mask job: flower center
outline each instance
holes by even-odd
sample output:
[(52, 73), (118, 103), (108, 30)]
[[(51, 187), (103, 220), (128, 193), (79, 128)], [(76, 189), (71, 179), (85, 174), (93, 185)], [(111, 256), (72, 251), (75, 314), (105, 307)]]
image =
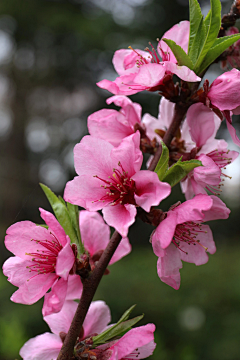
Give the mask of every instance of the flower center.
[(33, 258), (32, 259), (33, 264), (27, 267), (29, 270), (29, 272), (37, 272), (37, 274), (35, 275), (50, 273), (54, 273), (55, 271), (56, 263), (58, 254), (62, 247), (57, 238), (51, 233), (50, 233), (52, 237), (52, 240), (36, 240), (34, 239), (30, 240), (33, 241), (45, 248), (47, 250), (39, 250), (38, 249), (36, 253), (25, 253)]
[(118, 165), (120, 169), (113, 169), (113, 173), (112, 176), (108, 176), (108, 180), (103, 179), (96, 175), (93, 177), (95, 177), (103, 182), (100, 186), (107, 190), (106, 191), (105, 195), (100, 199), (92, 202), (101, 201), (110, 203), (110, 205), (125, 204), (132, 204), (137, 205), (134, 198), (135, 188), (135, 183), (129, 176), (127, 171), (125, 171), (123, 167), (119, 161)]
[(189, 245), (193, 244), (192, 245), (196, 246), (196, 244), (202, 246), (207, 252), (207, 248), (203, 246), (197, 238), (198, 234), (201, 233), (206, 233), (206, 231), (201, 230), (201, 226), (202, 224), (189, 221), (182, 224), (178, 224), (175, 231), (172, 242), (180, 250), (187, 254), (189, 254), (187, 252), (182, 249), (181, 248), (181, 242), (187, 243)]

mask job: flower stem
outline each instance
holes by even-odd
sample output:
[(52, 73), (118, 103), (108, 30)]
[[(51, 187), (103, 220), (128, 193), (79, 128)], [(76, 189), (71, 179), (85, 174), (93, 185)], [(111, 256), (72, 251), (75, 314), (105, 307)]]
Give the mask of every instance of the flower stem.
[(81, 298), (76, 312), (67, 335), (65, 339), (62, 347), (58, 356), (57, 360), (68, 360), (72, 359), (73, 350), (76, 340), (80, 333), (82, 325), (92, 300), (101, 279), (110, 261), (122, 238), (120, 234), (115, 231), (112, 236), (108, 245), (104, 251), (98, 263), (95, 268), (86, 279), (83, 280), (83, 290)]

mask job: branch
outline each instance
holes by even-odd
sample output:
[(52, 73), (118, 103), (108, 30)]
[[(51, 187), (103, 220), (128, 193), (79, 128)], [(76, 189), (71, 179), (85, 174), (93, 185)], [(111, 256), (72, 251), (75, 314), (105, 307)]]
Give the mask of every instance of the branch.
[[(175, 110), (173, 118), (171, 124), (167, 130), (163, 138), (163, 141), (168, 148), (170, 145), (172, 140), (176, 134), (179, 127), (187, 111), (191, 104), (191, 103), (187, 104), (176, 104), (175, 106)], [(161, 156), (162, 150), (162, 148), (163, 147), (159, 146), (149, 167), (148, 170), (154, 171)]]
[(81, 298), (76, 312), (67, 335), (64, 341), (63, 345), (57, 358), (57, 360), (68, 360), (72, 359), (73, 349), (82, 327), (83, 322), (87, 313), (92, 300), (100, 281), (110, 261), (122, 238), (120, 234), (115, 231), (112, 236), (108, 245), (104, 251), (99, 261), (94, 270), (90, 274), (88, 278), (83, 281), (83, 290)]

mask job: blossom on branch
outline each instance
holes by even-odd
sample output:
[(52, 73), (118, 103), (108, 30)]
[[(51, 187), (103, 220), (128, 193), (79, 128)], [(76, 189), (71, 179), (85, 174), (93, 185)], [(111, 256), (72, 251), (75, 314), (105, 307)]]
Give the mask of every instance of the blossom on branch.
[(182, 268), (182, 261), (184, 261), (198, 265), (205, 264), (208, 260), (207, 250), (211, 254), (215, 253), (216, 249), (211, 230), (209, 226), (202, 224), (202, 222), (219, 219), (224, 219), (228, 218), (230, 211), (222, 201), (218, 197), (199, 194), (192, 199), (185, 202), (179, 205), (167, 212), (167, 217), (161, 222), (152, 235), (152, 244), (154, 253), (158, 256), (157, 269), (158, 274), (161, 280), (175, 289), (179, 289), (180, 285), (180, 274), (179, 269)]
[(113, 226), (123, 237), (127, 236), (129, 226), (134, 223), (136, 214), (136, 207), (139, 206), (149, 213), (151, 206), (157, 205), (170, 194), (171, 188), (169, 184), (160, 182), (156, 173), (146, 170), (140, 170), (143, 159), (143, 155), (139, 148), (140, 138), (139, 131), (123, 140), (119, 146), (115, 147), (106, 141), (89, 136), (85, 136), (80, 143), (75, 146), (74, 151), (75, 168), (78, 176), (66, 184), (64, 195), (64, 199), (69, 202), (83, 207), (90, 211), (94, 211), (103, 209), (103, 216), (108, 225)]
[(240, 146), (240, 139), (236, 136), (236, 131), (232, 124), (231, 114), (240, 115), (240, 99), (239, 95), (240, 81), (240, 71), (234, 68), (230, 71), (224, 73), (217, 78), (213, 81), (207, 94), (208, 99), (210, 100), (212, 105), (220, 110), (226, 118), (227, 124), (228, 129), (233, 141), (236, 145)]
[(174, 55), (167, 45), (161, 40), (165, 38), (173, 40), (186, 51), (188, 47), (189, 29), (189, 21), (184, 21), (178, 24), (177, 24), (164, 34), (157, 47), (157, 53), (151, 44), (151, 49), (145, 49), (146, 51), (131, 48), (131, 50), (121, 49), (116, 51), (113, 58), (113, 64), (117, 73), (119, 74), (115, 81), (103, 80), (97, 83), (99, 87), (107, 90), (116, 95), (129, 95), (137, 93), (144, 90), (153, 91), (157, 91), (159, 86), (163, 81), (165, 75), (171, 74), (175, 74), (181, 79), (188, 82), (197, 82), (201, 80), (192, 70), (185, 66), (179, 66)]
[[(74, 359), (84, 359), (99, 360), (103, 359), (108, 360), (137, 359), (136, 358), (142, 359), (152, 355), (155, 348), (154, 338), (155, 324), (149, 324), (131, 329), (124, 335), (118, 339), (96, 347), (92, 347), (92, 337), (104, 331), (111, 319), (109, 308), (103, 301), (96, 301), (91, 304), (85, 319), (75, 347), (75, 355)], [(27, 341), (21, 349), (20, 354), (24, 360), (56, 360), (77, 308), (77, 303), (73, 301), (66, 301), (62, 309), (59, 313), (43, 317), (53, 333), (45, 333)]]
[[(101, 216), (98, 212), (92, 212), (81, 210), (79, 216), (79, 222), (82, 241), (85, 249), (89, 255), (92, 271), (96, 263), (100, 258), (103, 252), (107, 246), (110, 240), (110, 229)], [(131, 246), (129, 242), (128, 238), (123, 238), (121, 241), (109, 263), (109, 265), (114, 263), (131, 252)]]
[(141, 115), (142, 109), (140, 105), (133, 102), (125, 96), (113, 96), (107, 99), (107, 104), (111, 104), (112, 102), (116, 105), (121, 107), (120, 111), (112, 109), (102, 109), (92, 114), (88, 117), (88, 127), (90, 135), (107, 141), (113, 145), (113, 146), (117, 146), (121, 143), (122, 139), (134, 133), (135, 132), (134, 125), (137, 124), (141, 125)]
[[(44, 315), (60, 311), (64, 303), (65, 299), (73, 299), (80, 298), (82, 290), (82, 284), (79, 275), (70, 275), (72, 269), (75, 261), (75, 255), (70, 244), (70, 240), (57, 220), (54, 215), (40, 208), (40, 213), (42, 218), (48, 226), (48, 230), (29, 221), (22, 221), (10, 226), (7, 230), (5, 241), (6, 248), (16, 256), (10, 258), (4, 263), (3, 268), (4, 275), (8, 276), (8, 281), (20, 288), (12, 295), (11, 299), (13, 302), (30, 305), (37, 301), (46, 294), (43, 309)], [(47, 291), (51, 288), (50, 292)]]

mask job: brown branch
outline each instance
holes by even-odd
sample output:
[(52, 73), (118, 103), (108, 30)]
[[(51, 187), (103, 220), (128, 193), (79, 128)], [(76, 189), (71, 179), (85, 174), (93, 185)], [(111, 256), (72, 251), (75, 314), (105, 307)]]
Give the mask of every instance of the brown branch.
[[(163, 138), (163, 141), (167, 147), (169, 147), (171, 143), (172, 140), (176, 134), (179, 127), (191, 103), (187, 104), (176, 104), (175, 106), (175, 110), (173, 118), (171, 124), (167, 130)], [(149, 167), (148, 170), (154, 171), (161, 156), (162, 151), (162, 147), (160, 146), (159, 146)]]
[(58, 356), (57, 360), (70, 360), (73, 355), (73, 349), (77, 339), (80, 333), (82, 325), (92, 300), (101, 279), (110, 261), (122, 238), (120, 234), (115, 231), (111, 238), (109, 243), (102, 255), (99, 261), (94, 270), (90, 274), (88, 278), (83, 281), (83, 290), (81, 298), (76, 312), (67, 335), (65, 339), (62, 347)]

